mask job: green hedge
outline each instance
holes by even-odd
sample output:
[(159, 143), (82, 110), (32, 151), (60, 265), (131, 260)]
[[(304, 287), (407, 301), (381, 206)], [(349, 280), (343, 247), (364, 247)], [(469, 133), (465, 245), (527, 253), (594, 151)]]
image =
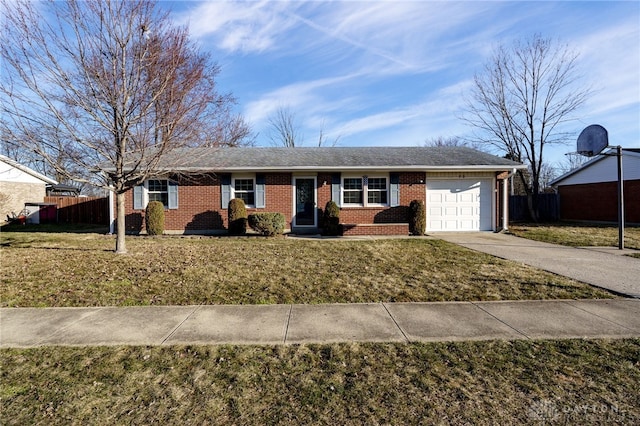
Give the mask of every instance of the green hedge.
[(340, 213), (340, 209), (337, 204), (333, 201), (329, 201), (326, 205), (324, 210), (323, 217), (323, 235), (336, 236), (341, 234), (340, 219), (339, 220)]
[(242, 199), (234, 198), (229, 201), (228, 210), (228, 218), (229, 222), (228, 229), (229, 234), (234, 235), (242, 235), (246, 234), (247, 226), (247, 213), (245, 204)]
[(424, 235), (426, 230), (426, 214), (425, 203), (420, 200), (414, 200), (410, 202), (409, 211), (409, 230), (412, 235)]
[(165, 219), (164, 205), (159, 201), (152, 201), (148, 203), (145, 213), (145, 221), (146, 231), (148, 235), (161, 235), (164, 233)]
[(249, 215), (248, 219), (249, 225), (253, 230), (263, 235), (269, 236), (280, 235), (284, 233), (285, 225), (285, 216), (281, 213), (275, 213), (264, 212), (260, 213), (256, 213)]

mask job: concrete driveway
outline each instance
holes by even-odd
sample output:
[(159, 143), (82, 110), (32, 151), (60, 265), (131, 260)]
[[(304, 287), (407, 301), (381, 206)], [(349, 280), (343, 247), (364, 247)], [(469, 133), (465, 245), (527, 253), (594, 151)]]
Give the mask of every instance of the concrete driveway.
[(564, 276), (629, 297), (640, 298), (640, 259), (622, 255), (631, 252), (630, 250), (622, 251), (615, 248), (577, 248), (539, 242), (522, 238), (507, 234), (488, 232), (480, 232), (468, 233), (436, 233), (431, 236), (456, 244), (505, 259), (515, 261)]

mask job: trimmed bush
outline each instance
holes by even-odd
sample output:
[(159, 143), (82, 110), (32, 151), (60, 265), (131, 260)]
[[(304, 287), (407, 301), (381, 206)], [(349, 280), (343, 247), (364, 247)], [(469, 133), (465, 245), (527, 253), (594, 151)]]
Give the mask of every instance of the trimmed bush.
[(337, 204), (333, 201), (329, 201), (326, 205), (324, 210), (323, 217), (323, 234), (330, 236), (336, 236), (341, 234), (340, 225), (339, 220), (340, 210)]
[(229, 234), (234, 235), (242, 235), (246, 234), (247, 226), (247, 213), (245, 204), (242, 199), (234, 198), (229, 201), (228, 210), (228, 218), (229, 222), (228, 229)]
[(285, 216), (281, 213), (276, 213), (263, 212), (259, 213), (250, 214), (248, 218), (249, 225), (253, 230), (263, 235), (268, 236), (280, 235), (284, 233), (285, 225)]
[(414, 200), (410, 202), (409, 211), (409, 230), (412, 235), (424, 235), (426, 228), (426, 214), (425, 203), (420, 200)]
[(146, 231), (148, 235), (161, 235), (164, 233), (165, 219), (164, 205), (159, 201), (152, 201), (147, 204), (145, 215), (145, 221)]

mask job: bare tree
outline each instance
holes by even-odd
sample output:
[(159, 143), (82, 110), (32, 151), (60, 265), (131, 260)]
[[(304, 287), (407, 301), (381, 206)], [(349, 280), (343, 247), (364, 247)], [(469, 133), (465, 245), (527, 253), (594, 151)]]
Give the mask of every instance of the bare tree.
[(279, 107), (269, 119), (270, 132), (269, 135), (272, 145), (275, 146), (294, 147), (302, 145), (303, 141), (295, 115), (288, 107)]
[[(279, 107), (276, 111), (269, 119), (269, 137), (273, 146), (296, 147), (301, 147), (304, 143), (304, 137), (300, 130), (300, 126), (295, 115), (289, 107)], [(317, 147), (328, 146), (334, 147), (339, 143), (340, 135), (330, 140), (326, 137), (324, 129), (324, 120), (319, 131)]]
[(564, 155), (564, 161), (560, 161), (557, 167), (562, 174), (567, 173), (580, 167), (589, 160), (589, 158), (579, 153), (575, 152), (571, 152)]
[(476, 142), (465, 140), (457, 136), (446, 137), (441, 136), (432, 138), (425, 140), (424, 146), (433, 147), (467, 147), (475, 149), (482, 148)]
[(483, 71), (475, 76), (474, 84), (463, 119), (477, 130), (478, 142), (491, 145), (504, 153), (505, 157), (525, 163), (529, 166), (530, 180), (519, 170), (519, 174), (530, 200), (529, 206), (533, 220), (537, 219), (537, 196), (541, 189), (541, 175), (543, 170), (545, 146), (549, 145), (567, 143), (570, 135), (562, 130), (562, 125), (573, 119), (572, 115), (585, 101), (592, 91), (588, 88), (583, 88), (578, 82), (577, 55), (567, 47), (537, 35), (527, 40), (515, 43), (512, 47), (499, 46), (486, 64)]
[(328, 140), (325, 134), (324, 129), (324, 121), (323, 121), (319, 132), (318, 141), (318, 147), (334, 147), (338, 145), (340, 139), (340, 135), (337, 136), (330, 140)]
[(125, 253), (125, 192), (157, 172), (157, 165), (169, 155), (178, 161), (179, 148), (196, 144), (224, 144), (223, 140), (207, 140), (208, 130), (219, 124), (220, 111), (225, 112), (234, 101), (231, 95), (220, 95), (214, 80), (220, 69), (191, 42), (186, 28), (175, 26), (153, 0), (108, 1), (96, 0), (37, 3), (23, 0), (0, 0), (2, 9), (2, 41), (0, 49), (3, 63), (2, 84), (2, 136), (45, 159), (60, 177), (83, 182), (89, 181), (85, 171), (95, 171), (94, 182), (116, 194), (117, 218), (116, 253)]

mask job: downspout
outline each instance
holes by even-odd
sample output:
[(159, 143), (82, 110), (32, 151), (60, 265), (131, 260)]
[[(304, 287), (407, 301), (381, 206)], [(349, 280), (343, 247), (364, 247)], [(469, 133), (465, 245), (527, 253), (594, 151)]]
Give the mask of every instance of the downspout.
[(509, 209), (509, 193), (508, 191), (509, 187), (508, 183), (510, 179), (516, 174), (516, 170), (514, 167), (511, 172), (503, 180), (503, 217), (502, 232), (508, 231), (508, 227), (509, 219), (508, 215)]

